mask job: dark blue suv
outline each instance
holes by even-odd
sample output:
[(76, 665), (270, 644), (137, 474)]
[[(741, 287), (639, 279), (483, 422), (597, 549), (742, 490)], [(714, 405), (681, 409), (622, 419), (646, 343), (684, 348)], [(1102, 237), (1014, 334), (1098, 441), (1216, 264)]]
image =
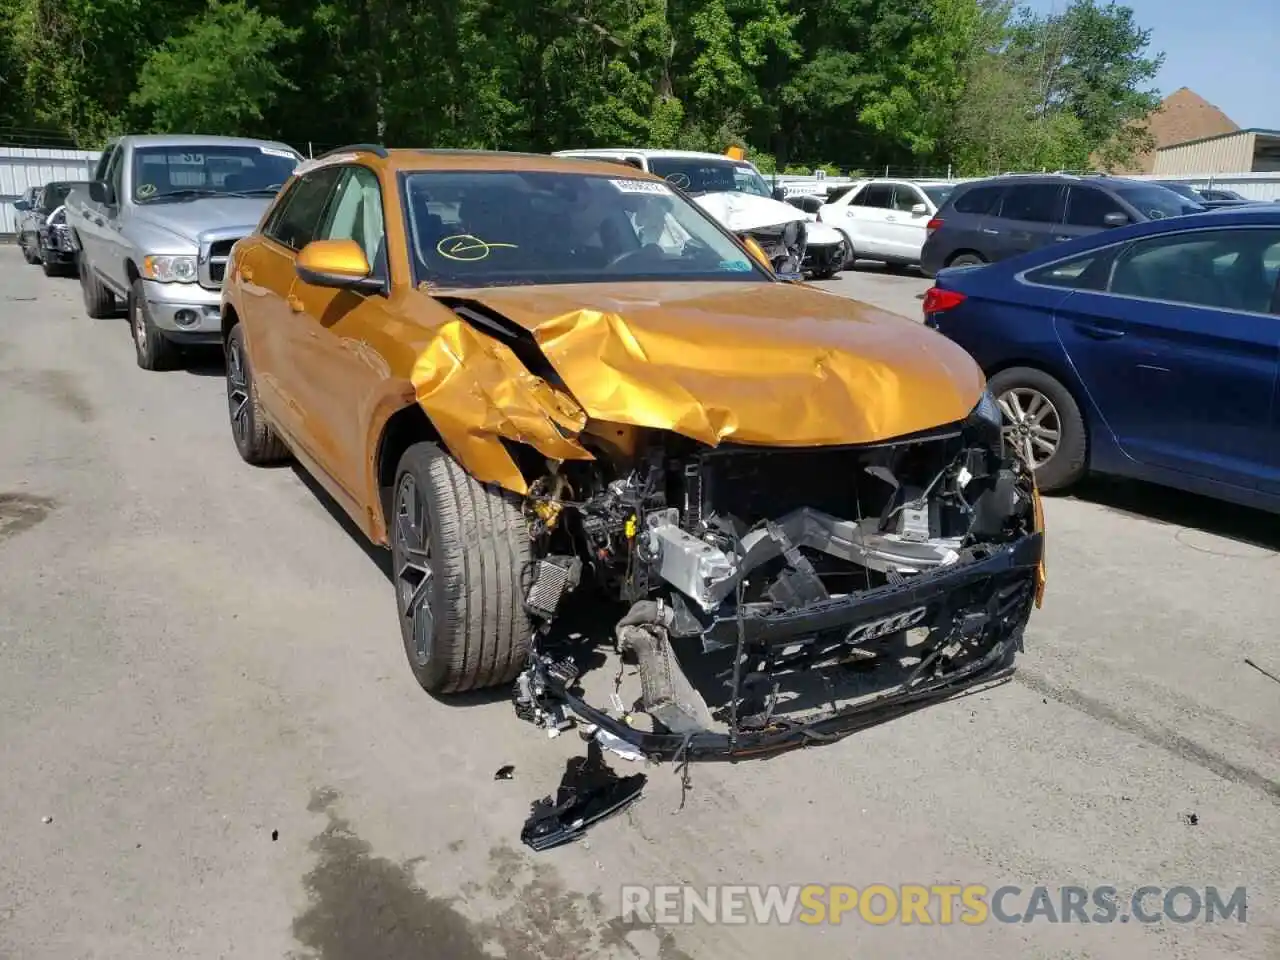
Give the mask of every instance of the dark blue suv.
[(921, 269), (930, 278), (944, 267), (995, 262), (1112, 227), (1204, 211), (1202, 206), (1164, 187), (1152, 183), (1117, 177), (1055, 174), (1037, 175), (1015, 174), (960, 184), (927, 226), (927, 238), (921, 254)]

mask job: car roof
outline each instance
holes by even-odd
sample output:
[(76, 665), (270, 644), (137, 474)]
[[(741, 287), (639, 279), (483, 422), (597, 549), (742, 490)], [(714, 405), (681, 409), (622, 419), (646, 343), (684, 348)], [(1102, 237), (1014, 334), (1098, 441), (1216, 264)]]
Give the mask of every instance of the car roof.
[(740, 163), (749, 161), (739, 160), (720, 153), (663, 149), (616, 147), (608, 148), (589, 148), (561, 151), (557, 151), (552, 155), (559, 156), (582, 155), (617, 156), (621, 155), (648, 158), (712, 159), (722, 161)]
[(269, 146), (298, 153), (295, 148), (284, 142), (253, 138), (213, 135), (177, 134), (147, 134), (143, 135), (130, 135), (120, 138), (120, 142), (127, 142), (136, 147), (168, 147), (218, 144), (225, 146)]
[(557, 155), (499, 151), (401, 148), (387, 149), (370, 145), (354, 145), (348, 148), (340, 148), (312, 161), (304, 161), (303, 167), (311, 168), (317, 165), (349, 161), (357, 157), (371, 165), (397, 171), (466, 170), (496, 172), (538, 172), (622, 176), (628, 179), (661, 179), (633, 167), (620, 168), (618, 163), (602, 158), (597, 160)]

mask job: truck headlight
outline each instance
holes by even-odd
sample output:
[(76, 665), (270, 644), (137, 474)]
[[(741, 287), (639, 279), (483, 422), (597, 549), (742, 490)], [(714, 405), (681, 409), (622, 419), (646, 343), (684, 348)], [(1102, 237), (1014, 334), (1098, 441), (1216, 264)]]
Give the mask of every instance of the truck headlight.
[(197, 260), (195, 256), (149, 255), (143, 258), (142, 274), (147, 279), (165, 283), (194, 283), (197, 279)]

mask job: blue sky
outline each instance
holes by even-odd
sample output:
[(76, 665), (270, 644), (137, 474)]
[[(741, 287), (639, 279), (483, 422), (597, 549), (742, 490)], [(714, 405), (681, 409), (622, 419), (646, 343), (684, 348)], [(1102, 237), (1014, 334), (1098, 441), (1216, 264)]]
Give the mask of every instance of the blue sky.
[[(1165, 63), (1155, 83), (1163, 97), (1185, 85), (1219, 108), (1242, 128), (1256, 127), (1280, 129), (1280, 54), (1272, 38), (1280, 34), (1280, 0), (1219, 0), (1215, 3), (1193, 0), (1120, 0), (1121, 4), (1133, 8), (1138, 24), (1152, 31), (1151, 50), (1166, 52)], [(1023, 0), (1028, 6), (1040, 13), (1064, 9), (1068, 0)]]

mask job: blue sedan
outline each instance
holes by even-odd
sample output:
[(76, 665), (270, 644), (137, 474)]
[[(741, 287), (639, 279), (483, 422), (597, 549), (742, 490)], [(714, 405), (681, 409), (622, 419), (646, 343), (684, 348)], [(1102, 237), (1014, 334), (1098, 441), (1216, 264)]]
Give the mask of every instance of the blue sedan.
[(1005, 437), (1032, 467), (1043, 491), (1066, 489), (1089, 471), (1132, 477), (1280, 512), (1280, 208), (1250, 205), (1144, 223), (1098, 233), (988, 266), (944, 268), (924, 298), (925, 323), (962, 345), (982, 365), (1005, 420)]

